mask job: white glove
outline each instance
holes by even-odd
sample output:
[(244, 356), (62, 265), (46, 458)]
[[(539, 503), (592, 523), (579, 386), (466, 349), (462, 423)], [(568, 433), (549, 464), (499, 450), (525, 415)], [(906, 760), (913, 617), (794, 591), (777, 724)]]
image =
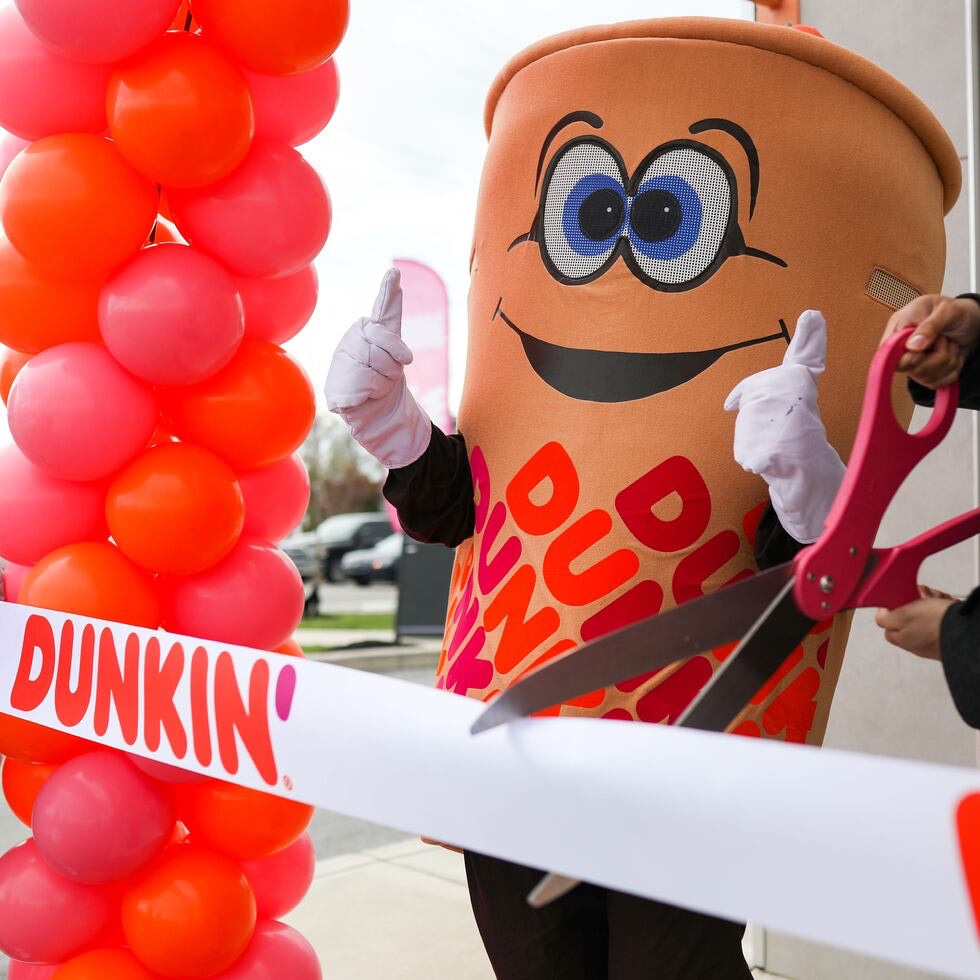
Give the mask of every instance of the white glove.
[(356, 441), (388, 468), (404, 467), (417, 460), (427, 449), (431, 436), (431, 422), (407, 388), (403, 367), (413, 361), (413, 354), (401, 338), (402, 295), (399, 270), (391, 269), (385, 275), (370, 318), (361, 318), (344, 334), (334, 354), (327, 376), (325, 387), (328, 409), (343, 417)]
[(817, 378), (824, 370), (826, 351), (826, 324), (821, 313), (810, 309), (801, 315), (781, 365), (750, 376), (738, 384), (725, 400), (725, 411), (738, 410), (734, 441), (734, 457), (744, 470), (760, 475), (768, 483), (773, 507), (784, 529), (800, 543), (811, 543), (819, 537), (844, 475), (845, 467), (836, 451), (828, 442), (817, 404)]

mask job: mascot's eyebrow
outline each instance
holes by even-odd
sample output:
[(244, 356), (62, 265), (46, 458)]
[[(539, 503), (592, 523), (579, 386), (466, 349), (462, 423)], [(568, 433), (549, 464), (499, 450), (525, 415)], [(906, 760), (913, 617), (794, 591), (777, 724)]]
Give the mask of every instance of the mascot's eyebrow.
[(548, 134), (543, 144), (536, 171), (535, 194), (537, 192), (547, 152), (550, 146), (560, 131), (567, 126), (577, 122), (584, 122), (596, 129), (602, 128), (604, 124), (602, 119), (593, 112), (582, 110), (567, 114), (558, 121)]
[(740, 143), (747, 157), (750, 174), (750, 204), (749, 219), (753, 216), (758, 193), (760, 172), (759, 154), (751, 138), (745, 129), (736, 123), (723, 118), (706, 118), (690, 126), (689, 132), (696, 135), (711, 130), (720, 130), (730, 135)]

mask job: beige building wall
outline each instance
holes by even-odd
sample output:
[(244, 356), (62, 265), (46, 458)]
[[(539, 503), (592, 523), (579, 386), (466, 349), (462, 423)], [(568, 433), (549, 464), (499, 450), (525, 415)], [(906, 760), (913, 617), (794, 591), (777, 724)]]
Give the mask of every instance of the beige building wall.
[[(801, 0), (800, 21), (815, 26), (828, 38), (869, 58), (902, 80), (929, 105), (951, 135), (964, 165), (964, 190), (959, 202), (947, 218), (948, 252), (944, 292), (955, 294), (976, 289), (971, 256), (971, 139), (967, 32), (969, 0)], [(938, 664), (922, 661), (885, 644), (869, 610), (857, 613), (839, 686), (830, 719), (826, 745), (835, 748), (969, 766), (977, 763), (977, 735), (961, 722), (953, 707)], [(976, 418), (963, 412), (952, 435), (906, 483), (888, 514), (878, 543), (895, 543), (978, 504), (976, 492), (977, 457)], [(769, 932), (755, 937), (756, 961), (769, 973), (798, 980), (913, 980), (931, 976)], [(975, 541), (930, 559), (920, 580), (953, 593), (967, 593), (979, 580)], [(922, 424), (928, 412), (918, 408), (913, 425)]]

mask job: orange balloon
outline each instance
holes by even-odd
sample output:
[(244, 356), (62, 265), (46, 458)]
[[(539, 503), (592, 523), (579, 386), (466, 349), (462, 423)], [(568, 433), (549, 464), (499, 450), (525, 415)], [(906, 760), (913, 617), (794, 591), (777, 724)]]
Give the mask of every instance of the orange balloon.
[(56, 134), (34, 142), (15, 157), (0, 184), (0, 220), (16, 250), (44, 271), (68, 278), (102, 278), (138, 250), (146, 238), (155, 218), (158, 193), (153, 183), (133, 170), (110, 141), (90, 134)]
[(227, 555), (240, 537), (244, 521), (244, 500), (235, 473), (215, 455), (194, 445), (178, 443), (165, 443), (147, 450), (124, 469), (110, 486), (106, 501), (106, 516), (113, 539), (124, 554), (139, 565), (155, 572), (177, 575), (191, 575), (209, 568)]
[(340, 44), (347, 27), (349, 16), (349, 0), (277, 0), (273, 8), (267, 0), (193, 0), (194, 14), (205, 33), (214, 43), (224, 48), (235, 60), (251, 70), (270, 75), (295, 74), (315, 67), (328, 59)]
[(300, 837), (312, 819), (314, 807), (217, 780), (207, 781), (181, 785), (176, 788), (179, 818), (188, 826), (193, 841), (212, 847), (240, 860), (254, 860), (283, 850)]
[(170, 977), (207, 977), (228, 967), (241, 955), (251, 939), (256, 919), (255, 898), (241, 868), (226, 856), (191, 846), (178, 846), (169, 849), (142, 874), (138, 875), (124, 896), (122, 906), (122, 923), (127, 942), (138, 959), (152, 970)]
[(27, 763), (58, 764), (84, 752), (93, 751), (93, 743), (78, 738), (11, 715), (0, 714), (0, 754)]
[(2, 773), (0, 777), (4, 797), (10, 809), (19, 820), (27, 826), (31, 826), (34, 802), (40, 790), (47, 780), (57, 769), (58, 765), (27, 763), (8, 756), (3, 762)]
[(55, 279), (23, 258), (8, 240), (0, 239), (0, 342), (19, 351), (36, 353), (56, 345), (76, 341), (101, 342), (97, 317), (98, 302), (101, 283), (90, 281), (67, 281)]
[(305, 654), (300, 644), (295, 639), (291, 638), (276, 648), (275, 652), (294, 657), (305, 658)]
[(89, 951), (73, 958), (60, 966), (52, 975), (52, 980), (156, 980), (156, 975), (142, 965), (130, 951), (123, 949), (100, 949)]
[(89, 542), (69, 545), (53, 551), (36, 564), (26, 576), (18, 597), (18, 603), (46, 609), (59, 610), (73, 614), (155, 629), (160, 624), (160, 610), (152, 578), (123, 555), (116, 546), (107, 543)]
[(183, 0), (175, 16), (170, 29), (176, 31), (192, 31), (196, 29), (196, 25), (193, 18), (188, 0)]
[(309, 380), (301, 368), (281, 349), (263, 341), (245, 338), (234, 358), (221, 370), (198, 384), (179, 387), (159, 388), (158, 393), (162, 412), (169, 420), (180, 438), (209, 449), (236, 469), (255, 469), (285, 458), (300, 446), (311, 428), (315, 411), (314, 393)]
[(24, 366), (32, 359), (33, 355), (15, 350), (7, 349), (0, 356), (0, 397), (6, 406), (7, 401), (11, 387), (17, 375)]
[(110, 132), (123, 156), (139, 171), (164, 186), (200, 187), (214, 182), (231, 172), (247, 154), (254, 134), (254, 115), (250, 92), (243, 74), (226, 56), (198, 35), (182, 32), (169, 32), (136, 57), (125, 62), (111, 75), (106, 100)]

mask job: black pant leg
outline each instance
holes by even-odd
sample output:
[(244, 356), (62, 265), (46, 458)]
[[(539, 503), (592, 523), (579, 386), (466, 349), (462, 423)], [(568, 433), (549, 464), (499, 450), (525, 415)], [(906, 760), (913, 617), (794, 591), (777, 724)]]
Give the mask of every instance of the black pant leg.
[(607, 942), (604, 890), (582, 884), (560, 899), (541, 909), (533, 909), (527, 904), (526, 896), (539, 881), (544, 872), (483, 855), (465, 852), (465, 865), (471, 901), (477, 924), (497, 980), (606, 980)]
[(753, 980), (741, 950), (744, 925), (610, 890), (607, 894), (607, 910), (609, 937), (608, 980)]

